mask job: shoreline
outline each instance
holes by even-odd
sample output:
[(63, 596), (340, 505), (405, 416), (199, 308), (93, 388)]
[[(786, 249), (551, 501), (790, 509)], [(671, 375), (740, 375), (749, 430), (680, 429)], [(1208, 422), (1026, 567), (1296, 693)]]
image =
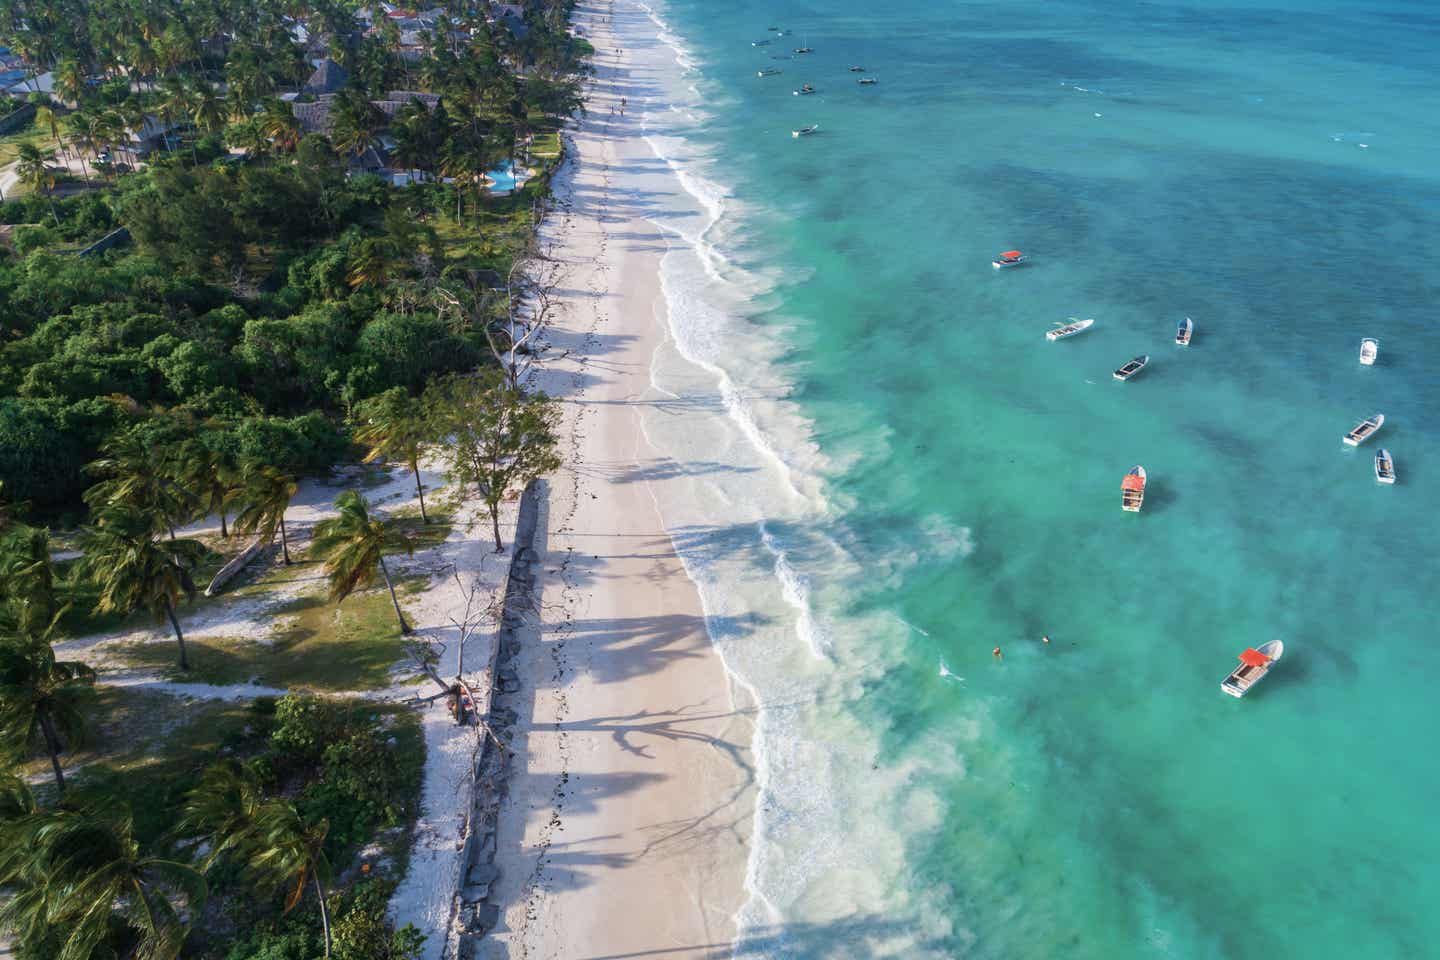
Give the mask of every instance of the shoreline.
[(585, 120), (570, 132), (570, 158), (556, 179), (554, 208), (540, 232), (565, 266), (566, 307), (549, 331), (553, 349), (564, 357), (537, 375), (535, 386), (563, 401), (566, 465), (552, 480), (540, 533), (539, 624), (532, 624), (513, 663), (521, 689), (504, 700), (517, 717), (496, 837), (498, 924), (475, 951), (480, 957), (729, 956), (744, 903), (756, 780), (751, 748), (755, 726), (750, 698), (727, 670), (710, 636), (699, 588), (686, 571), (660, 513), (667, 486), (684, 483), (684, 467), (659, 453), (646, 436), (642, 414), (656, 403), (651, 367), (658, 350), (670, 339), (660, 266), (672, 240), (647, 217), (670, 196), (681, 201), (683, 187), (645, 140), (638, 105), (648, 98), (646, 68), (624, 48), (639, 40), (611, 30), (612, 3), (579, 9), (575, 22), (597, 49)]

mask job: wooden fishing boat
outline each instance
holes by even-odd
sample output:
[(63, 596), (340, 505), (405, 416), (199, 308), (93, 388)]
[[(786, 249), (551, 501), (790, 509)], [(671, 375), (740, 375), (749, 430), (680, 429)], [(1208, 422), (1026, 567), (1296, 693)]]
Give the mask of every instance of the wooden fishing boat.
[(792, 131), (792, 137), (797, 138), (813, 134), (818, 130), (820, 125), (817, 123), (793, 130)]
[(1359, 360), (1362, 365), (1373, 365), (1377, 359), (1378, 353), (1378, 341), (1373, 338), (1364, 338), (1361, 342), (1360, 347)]
[(1385, 420), (1384, 414), (1375, 414), (1359, 423), (1343, 437), (1343, 443), (1352, 446), (1357, 446), (1369, 439), (1380, 429)]
[(1132, 359), (1114, 371), (1113, 375), (1116, 380), (1127, 381), (1139, 373), (1148, 363), (1149, 359), (1147, 354)]
[(1029, 260), (1020, 250), (1011, 250), (999, 254), (992, 262), (992, 266), (996, 269), (1005, 269), (1019, 266), (1024, 264)]
[(1283, 641), (1273, 640), (1261, 645), (1258, 649), (1248, 648), (1239, 655), (1240, 664), (1221, 683), (1221, 690), (1228, 695), (1239, 698), (1243, 696), (1268, 673), (1272, 665), (1282, 657), (1284, 649)]
[(757, 77), (764, 78), (780, 74), (783, 72), (778, 68), (768, 68), (757, 71)]
[(1392, 485), (1396, 483), (1396, 475), (1392, 456), (1387, 449), (1382, 448), (1376, 452), (1374, 460), (1374, 471), (1377, 482)]
[(1177, 345), (1187, 346), (1190, 344), (1193, 333), (1193, 323), (1190, 318), (1186, 317), (1178, 324), (1175, 340)]
[(1052, 342), (1076, 335), (1089, 329), (1095, 322), (1093, 318), (1081, 319), (1071, 317), (1071, 322), (1051, 330), (1045, 334), (1046, 339)]
[(1140, 512), (1143, 502), (1147, 475), (1144, 467), (1136, 464), (1122, 480), (1122, 510), (1129, 512)]

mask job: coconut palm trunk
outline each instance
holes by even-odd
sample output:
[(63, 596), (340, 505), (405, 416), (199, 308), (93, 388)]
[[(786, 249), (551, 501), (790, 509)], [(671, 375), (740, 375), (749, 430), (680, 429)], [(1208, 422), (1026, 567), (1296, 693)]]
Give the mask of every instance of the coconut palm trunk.
[(292, 561), (288, 551), (288, 540), (284, 517), (280, 517), (279, 525), (282, 541), (282, 549), (283, 561), (285, 565), (291, 565)]
[(402, 635), (410, 635), (413, 631), (405, 619), (399, 604), (395, 589), (382, 556), (378, 561), (380, 570), (388, 588), (399, 623)]
[(61, 748), (58, 735), (54, 727), (53, 721), (48, 712), (40, 714), (40, 723), (56, 782), (58, 795), (63, 801), (65, 790), (64, 774), (58, 758)]
[(319, 904), (320, 915), (324, 939), (324, 957), (328, 959), (331, 954), (331, 934), (327, 900), (324, 890), (319, 879), (318, 872), (312, 871), (311, 876)]
[(167, 600), (165, 604), (165, 611), (175, 633), (179, 649), (179, 665), (181, 670), (188, 671), (189, 667), (187, 652), (184, 636), (175, 613), (173, 605)]
[(422, 518), (422, 523), (428, 525), (428, 518), (423, 497), (423, 489), (418, 464), (418, 457), (411, 460), (410, 464), (414, 473), (420, 510)]

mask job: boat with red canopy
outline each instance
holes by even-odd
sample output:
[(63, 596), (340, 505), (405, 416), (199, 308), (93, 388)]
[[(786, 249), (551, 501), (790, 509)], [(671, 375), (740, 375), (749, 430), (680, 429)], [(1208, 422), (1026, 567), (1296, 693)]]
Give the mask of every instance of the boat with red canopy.
[(1143, 466), (1135, 465), (1122, 481), (1122, 509), (1128, 512), (1140, 512), (1143, 502), (1147, 475)]
[(1267, 674), (1272, 665), (1280, 659), (1284, 650), (1283, 642), (1279, 640), (1271, 640), (1257, 648), (1248, 648), (1239, 655), (1240, 664), (1222, 681), (1221, 688), (1224, 693), (1238, 698), (1243, 696)]
[(1021, 265), (1027, 262), (1027, 258), (1020, 250), (1010, 250), (1002, 253), (992, 261), (992, 266), (996, 269), (1002, 269)]

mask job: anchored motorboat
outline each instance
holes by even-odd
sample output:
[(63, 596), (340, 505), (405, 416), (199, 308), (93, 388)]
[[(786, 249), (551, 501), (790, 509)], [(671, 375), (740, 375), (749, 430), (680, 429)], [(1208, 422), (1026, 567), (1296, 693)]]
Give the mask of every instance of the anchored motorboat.
[(793, 91), (793, 95), (810, 95), (815, 93), (815, 88), (809, 84), (805, 84)]
[(1269, 672), (1272, 665), (1282, 657), (1285, 645), (1279, 640), (1272, 640), (1256, 648), (1248, 648), (1239, 655), (1240, 664), (1223, 680), (1220, 686), (1223, 692), (1237, 698), (1242, 697)]
[(1047, 340), (1055, 341), (1076, 335), (1089, 329), (1095, 322), (1093, 318), (1081, 319), (1071, 317), (1071, 322), (1048, 331), (1045, 335)]
[(1384, 415), (1378, 413), (1362, 421), (1349, 431), (1343, 438), (1344, 443), (1351, 446), (1357, 446), (1369, 439), (1382, 427), (1385, 420)]
[(1387, 449), (1382, 448), (1375, 454), (1374, 465), (1375, 476), (1378, 483), (1394, 485), (1396, 482), (1396, 474), (1392, 456)]
[(1362, 365), (1373, 365), (1378, 357), (1378, 341), (1373, 338), (1363, 338), (1360, 347), (1359, 360)]
[(1129, 512), (1140, 512), (1143, 502), (1147, 476), (1145, 469), (1139, 465), (1135, 465), (1127, 474), (1122, 481), (1122, 510)]
[(1147, 354), (1131, 359), (1113, 372), (1114, 378), (1120, 381), (1127, 381), (1139, 373), (1148, 363), (1149, 358)]
[(996, 269), (1002, 269), (1019, 266), (1025, 264), (1028, 259), (1020, 250), (1011, 250), (999, 254), (992, 262), (992, 266)]
[(1178, 324), (1175, 341), (1177, 345), (1189, 346), (1193, 333), (1193, 324), (1190, 318), (1186, 317)]
[(797, 138), (810, 135), (818, 131), (820, 125), (818, 123), (792, 130), (792, 137)]
[(778, 68), (768, 68), (757, 71), (757, 77), (764, 78), (781, 74), (782, 70)]
[(858, 80), (859, 85), (874, 85), (878, 83), (878, 79), (866, 77), (868, 78), (862, 78)]

